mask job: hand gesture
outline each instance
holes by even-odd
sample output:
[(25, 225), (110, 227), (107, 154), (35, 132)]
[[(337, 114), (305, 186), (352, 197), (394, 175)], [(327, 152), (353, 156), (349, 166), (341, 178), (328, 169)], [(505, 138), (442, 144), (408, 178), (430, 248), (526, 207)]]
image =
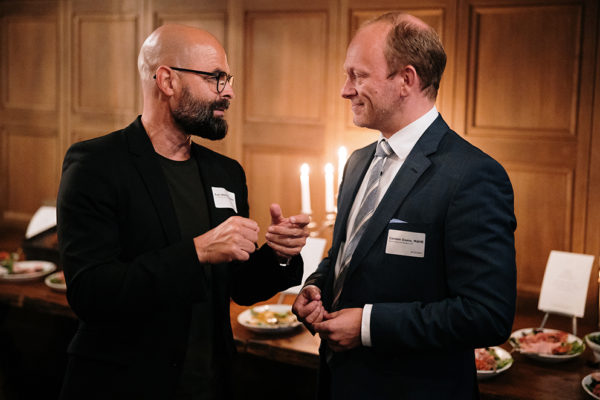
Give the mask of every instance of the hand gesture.
[(314, 330), (313, 325), (315, 323), (322, 322), (325, 311), (321, 301), (320, 289), (313, 285), (309, 285), (304, 287), (297, 297), (292, 307), (292, 312), (297, 316), (298, 320), (304, 323)]
[(268, 244), (276, 253), (279, 257), (288, 258), (299, 254), (305, 243), (309, 233), (306, 227), (310, 221), (310, 216), (303, 214), (296, 215), (288, 218), (284, 218), (279, 204), (272, 204), (270, 208), (271, 217), (272, 221), (265, 236)]
[(318, 332), (321, 339), (326, 341), (328, 346), (335, 352), (349, 350), (361, 345), (361, 338), (362, 308), (348, 308), (336, 312), (330, 313), (325, 312), (324, 321), (314, 324), (314, 329)]
[(251, 253), (255, 251), (257, 246), (259, 226), (255, 221), (238, 216), (234, 216), (229, 218), (218, 226), (202, 235), (194, 238), (194, 242), (198, 258), (203, 263), (209, 263), (214, 264), (230, 262), (236, 260), (241, 261), (245, 261), (249, 259)]

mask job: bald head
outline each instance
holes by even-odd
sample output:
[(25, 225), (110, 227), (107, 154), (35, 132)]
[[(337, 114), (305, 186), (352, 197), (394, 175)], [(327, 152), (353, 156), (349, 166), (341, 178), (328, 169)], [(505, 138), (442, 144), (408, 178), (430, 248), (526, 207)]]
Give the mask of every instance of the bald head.
[(158, 67), (163, 65), (194, 69), (199, 60), (210, 58), (226, 60), (225, 51), (217, 39), (210, 33), (201, 29), (180, 25), (163, 25), (150, 34), (141, 47), (138, 59), (138, 68), (142, 82), (151, 81)]

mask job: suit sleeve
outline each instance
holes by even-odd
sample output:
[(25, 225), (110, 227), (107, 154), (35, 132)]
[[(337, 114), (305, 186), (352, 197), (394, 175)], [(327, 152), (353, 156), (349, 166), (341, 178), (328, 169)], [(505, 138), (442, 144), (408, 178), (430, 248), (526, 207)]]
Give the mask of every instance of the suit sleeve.
[[(206, 283), (192, 242), (182, 242), (160, 248), (153, 248), (131, 258), (124, 255), (122, 226), (118, 223), (123, 209), (117, 167), (111, 162), (106, 162), (106, 155), (96, 150), (90, 151), (86, 144), (80, 143), (70, 148), (65, 157), (57, 202), (58, 233), (62, 264), (68, 284), (67, 296), (70, 305), (80, 319), (87, 322), (112, 322), (125, 320), (151, 313), (163, 304), (171, 302), (179, 303), (188, 302)], [(139, 230), (150, 229), (141, 220)]]
[(371, 316), (371, 335), (373, 347), (380, 351), (395, 353), (454, 348), (472, 348), (501, 344), (509, 336), (514, 316), (516, 293), (516, 273), (514, 239), (516, 222), (513, 211), (513, 192), (509, 179), (502, 167), (492, 159), (481, 157), (475, 162), (471, 163), (459, 181), (449, 204), (443, 224), (443, 241), (440, 248), (443, 253), (447, 286), (447, 296), (435, 302), (387, 303), (374, 304)]

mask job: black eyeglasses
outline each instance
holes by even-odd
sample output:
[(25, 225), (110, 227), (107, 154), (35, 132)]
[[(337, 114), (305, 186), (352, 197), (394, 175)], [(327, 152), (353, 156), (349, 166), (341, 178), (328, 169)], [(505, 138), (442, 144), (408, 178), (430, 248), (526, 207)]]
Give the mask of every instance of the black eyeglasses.
[[(208, 72), (196, 70), (174, 67), (170, 66), (171, 69), (183, 72), (188, 72), (210, 77), (216, 80), (217, 88), (217, 92), (220, 93), (224, 90), (227, 83), (231, 86), (233, 85), (233, 76), (228, 74), (224, 71), (212, 72)], [(153, 79), (156, 79), (156, 75), (154, 75)]]

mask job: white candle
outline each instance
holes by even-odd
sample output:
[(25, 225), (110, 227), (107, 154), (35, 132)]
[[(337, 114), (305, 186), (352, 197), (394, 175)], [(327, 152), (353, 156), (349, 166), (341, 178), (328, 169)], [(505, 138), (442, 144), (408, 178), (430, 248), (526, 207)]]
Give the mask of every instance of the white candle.
[(333, 180), (334, 168), (331, 163), (327, 163), (324, 168), (325, 172), (325, 207), (326, 213), (335, 213)]
[(300, 173), (301, 189), (301, 213), (310, 215), (312, 214), (310, 198), (309, 177), (310, 168), (307, 163), (303, 163), (300, 169), (301, 175)]
[(342, 182), (343, 174), (343, 173), (347, 157), (347, 149), (343, 146), (341, 146), (338, 150), (338, 189)]

